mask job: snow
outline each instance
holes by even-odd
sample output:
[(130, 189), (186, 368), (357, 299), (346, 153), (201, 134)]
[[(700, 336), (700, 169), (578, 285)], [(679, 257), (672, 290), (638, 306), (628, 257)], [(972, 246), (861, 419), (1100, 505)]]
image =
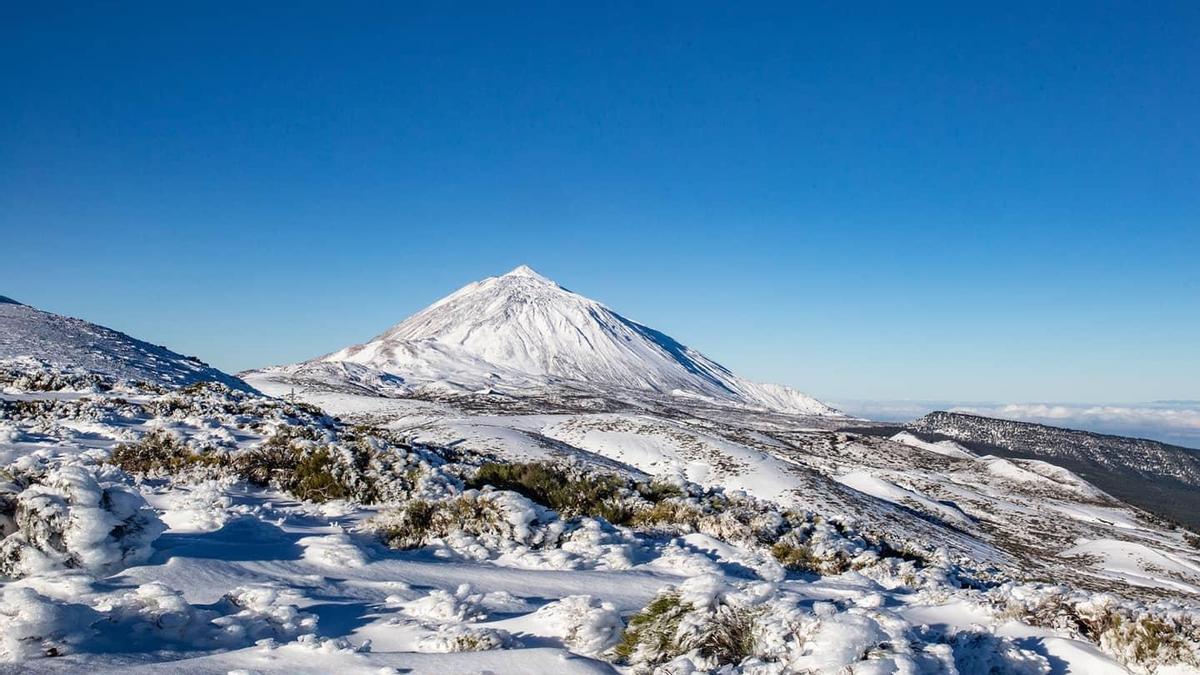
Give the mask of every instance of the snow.
[[(1200, 556), (1185, 537), (1052, 463), (975, 455), (953, 442), (928, 443), (909, 433), (880, 439), (839, 431), (833, 412), (791, 389), (748, 383), (679, 343), (560, 287), (525, 266), (456, 292), (371, 342), (258, 380), (344, 417), (344, 424), (307, 406), (217, 386), (165, 391), (97, 375), (174, 387), (190, 380), (167, 359), (138, 356), (121, 366), (122, 336), (94, 327), (103, 339), (80, 351), (79, 325), (5, 302), (0, 310), (40, 327), (14, 342), (0, 401), (0, 566), (0, 672), (578, 673), (621, 672), (814, 672), (1193, 673), (1200, 656)], [(281, 429), (302, 430), (293, 442), (353, 460), (362, 480), (372, 479), (379, 504), (353, 493), (318, 504), (205, 466), (132, 476), (104, 462), (116, 446), (157, 434), (190, 452), (241, 457), (263, 450)], [(466, 483), (479, 463), (533, 458), (674, 486), (678, 506), (704, 513), (704, 521), (621, 527), (596, 516), (567, 519), (521, 494)], [(415, 502), (433, 505), (429, 522), (452, 524), (405, 549), (387, 547), (378, 527), (422, 525), (396, 515)], [(675, 617), (661, 626), (665, 642), (641, 641), (624, 662), (616, 650), (652, 604), (665, 598)], [(574, 409), (545, 394), (553, 390), (605, 394), (611, 407)], [(61, 366), (29, 358), (42, 347), (63, 358)], [(752, 654), (718, 654), (748, 643)], [(365, 461), (352, 448), (383, 453)], [(1150, 633), (1163, 647), (1136, 641)]]
[[(1121, 579), (1125, 583), (1163, 587), (1193, 594), (1200, 593), (1200, 585), (1179, 580), (1193, 578), (1200, 572), (1200, 565), (1180, 556), (1152, 549), (1141, 543), (1110, 539), (1083, 540), (1076, 545), (1063, 551), (1064, 556), (1084, 556), (1098, 558), (1101, 573)], [(1147, 569), (1154, 570), (1155, 574), (1147, 574)]]
[(123, 486), (100, 481), (93, 470), (83, 465), (72, 464), (51, 468), (22, 490), (19, 486), (25, 481), (19, 465), (11, 472), (22, 477), (0, 488), (0, 495), (12, 504), (13, 519), (0, 515), (0, 534), (6, 535), (0, 543), (0, 575), (21, 576), (68, 568), (76, 568), (100, 572), (110, 572), (149, 558), (151, 544), (165, 528), (140, 494)]
[(959, 444), (949, 440), (930, 442), (924, 441), (910, 432), (904, 431), (890, 437), (893, 441), (939, 454), (950, 457), (966, 459), (974, 458), (976, 455)]
[[(837, 415), (836, 411), (808, 396), (781, 385), (753, 383), (733, 375), (728, 369), (664, 334), (619, 315), (602, 304), (569, 291), (523, 265), (510, 273), (469, 284), (365, 343), (348, 347), (310, 362), (247, 373), (246, 377), (269, 388), (271, 380), (304, 382), (323, 379), (334, 388), (371, 388), (369, 380), (398, 379), (378, 391), (386, 396), (417, 392), (468, 393), (541, 389), (577, 386), (677, 396), (804, 415)], [(346, 363), (361, 368), (340, 373), (331, 371), (329, 365)], [(382, 374), (373, 376), (362, 367)]]
[(847, 473), (837, 478), (839, 482), (860, 491), (890, 502), (903, 505), (907, 502), (914, 502), (928, 512), (940, 515), (947, 520), (962, 525), (971, 525), (971, 518), (958, 508), (937, 502), (915, 491), (903, 488), (868, 472), (860, 470)]
[(179, 386), (201, 381), (218, 381), (236, 389), (250, 389), (244, 382), (207, 365), (193, 357), (186, 357), (161, 346), (151, 344), (114, 330), (78, 319), (62, 316), (10, 301), (0, 303), (0, 364), (6, 360), (17, 359), (27, 364), (39, 361), (112, 376), (120, 380), (135, 380), (168, 386)]
[[(1098, 672), (1119, 667), (1112, 657), (1074, 634), (1020, 623), (992, 594), (1023, 589), (985, 591), (949, 581), (970, 569), (932, 556), (926, 565), (862, 555), (848, 571), (823, 575), (787, 572), (768, 551), (717, 530), (661, 537), (637, 534), (593, 518), (568, 525), (525, 497), (505, 491), (458, 491), (496, 517), (488, 534), (453, 534), (414, 551), (389, 550), (365, 530), (381, 509), (341, 500), (317, 505), (227, 478), (175, 477), (137, 481), (95, 462), (120, 440), (165, 428), (183, 442), (222, 440), (232, 452), (260, 447), (263, 434), (302, 413), (284, 402), (200, 391), (192, 408), (180, 407), (178, 394), (140, 395), (136, 410), (121, 396), (104, 393), (65, 399), (53, 393), (20, 395), (55, 402), (53, 427), (34, 416), (7, 420), (27, 450), (15, 467), (37, 468), (42, 480), (17, 492), (29, 500), (52, 494), (80, 513), (81, 534), (66, 536), (88, 565), (25, 570), (23, 578), (0, 582), (0, 657), (23, 672), (384, 672), (614, 672), (612, 650), (635, 614), (672, 588), (687, 605), (677, 628), (682, 640), (700, 639), (715, 621), (753, 615), (758, 655), (745, 663), (745, 672), (776, 673), (849, 668), (856, 672), (975, 672), (1042, 672), (1052, 662), (1067, 672)], [(587, 446), (600, 459), (635, 473), (686, 474), (700, 464), (710, 482), (789, 501), (804, 493), (797, 466), (771, 454), (789, 448), (763, 431), (745, 437), (746, 446), (686, 422), (645, 415), (467, 416), (451, 423), (493, 441), (498, 430), (531, 453), (552, 456), (535, 438)], [(890, 479), (847, 471), (842, 480), (951, 519), (954, 508)], [(138, 529), (113, 527), (151, 509), (164, 526), (142, 526), (135, 544), (118, 544), (111, 534)], [(812, 550), (823, 556), (833, 544), (851, 546), (830, 523), (813, 524)], [(671, 660), (676, 672), (710, 671), (708, 658), (695, 652)], [(1190, 559), (1173, 553), (1148, 561), (1185, 574)], [(1109, 568), (1116, 579), (1146, 574), (1144, 567)], [(107, 489), (112, 516), (93, 511)], [(446, 410), (415, 403), (408, 410)], [(897, 513), (893, 528), (910, 527)], [(317, 426), (327, 439), (335, 430)]]

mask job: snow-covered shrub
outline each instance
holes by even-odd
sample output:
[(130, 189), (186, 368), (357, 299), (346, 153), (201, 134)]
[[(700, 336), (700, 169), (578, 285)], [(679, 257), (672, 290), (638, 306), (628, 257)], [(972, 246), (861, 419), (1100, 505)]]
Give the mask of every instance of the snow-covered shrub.
[(0, 575), (12, 578), (54, 568), (80, 568), (99, 573), (108, 573), (145, 560), (150, 555), (152, 542), (166, 529), (162, 522), (139, 494), (121, 485), (108, 482), (101, 483), (92, 469), (81, 465), (67, 465), (49, 469), (39, 475), (20, 475), (1, 487), (0, 507), (5, 511), (1, 520), (6, 535), (0, 543)]
[(454, 534), (467, 534), (498, 546), (508, 542), (529, 546), (535, 546), (550, 543), (558, 534), (546, 527), (552, 516), (524, 497), (514, 492), (469, 490), (457, 496), (443, 501), (411, 500), (400, 507), (382, 514), (368, 523), (367, 528), (375, 532), (390, 547), (400, 549), (418, 548)]
[(241, 648), (263, 641), (284, 642), (315, 633), (317, 621), (316, 615), (300, 611), (295, 603), (300, 599), (293, 591), (267, 586), (243, 586), (230, 591), (210, 608), (189, 604), (180, 592), (156, 581), (120, 594), (103, 598), (95, 607), (100, 613), (91, 625), (101, 642), (119, 642), (128, 650), (160, 650), (166, 648), (189, 650), (219, 646), (226, 648)]
[(109, 460), (112, 464), (131, 474), (147, 476), (170, 476), (197, 469), (220, 467), (224, 460), (219, 454), (194, 452), (178, 435), (164, 429), (153, 429), (135, 442), (118, 444), (111, 452)]
[(774, 544), (771, 549), (772, 554), (780, 564), (784, 566), (786, 570), (816, 573), (820, 573), (826, 569), (825, 562), (815, 555), (806, 544), (781, 541)]
[(162, 513), (162, 519), (173, 530), (199, 532), (210, 532), (218, 530), (229, 520), (233, 506), (233, 500), (228, 493), (232, 483), (232, 478), (202, 480), (183, 486), (177, 486), (168, 502), (168, 508)]
[(790, 531), (773, 544), (770, 550), (774, 558), (787, 570), (812, 573), (823, 575), (834, 575), (842, 573), (854, 567), (851, 561), (852, 555), (859, 554), (861, 550), (847, 551), (846, 547), (830, 545), (830, 538), (822, 538), (814, 535), (813, 529)]
[(614, 605), (589, 595), (574, 595), (548, 604), (538, 609), (535, 616), (551, 629), (571, 651), (588, 656), (599, 657), (617, 644), (621, 639), (624, 623)]
[(243, 478), (257, 485), (270, 486), (290, 492), (302, 500), (318, 502), (342, 499), (368, 504), (401, 500), (412, 496), (430, 466), (415, 452), (359, 430), (342, 434), (321, 430), (321, 434), (310, 426), (282, 426), (256, 448), (236, 455), (232, 461), (233, 470)]
[(96, 608), (107, 613), (103, 626), (112, 635), (127, 645), (158, 649), (168, 645), (191, 646), (197, 642), (206, 643), (210, 641), (213, 628), (211, 621), (218, 616), (216, 612), (200, 609), (188, 603), (180, 592), (156, 582), (143, 585), (118, 596), (105, 599)]
[(720, 593), (699, 599), (696, 594), (669, 587), (630, 619), (628, 626), (614, 652), (618, 660), (637, 667), (651, 667), (668, 662), (689, 654), (706, 667), (737, 665), (759, 653), (759, 618), (761, 609)]
[(58, 366), (32, 357), (21, 357), (10, 359), (0, 360), (0, 389), (8, 389), (24, 392), (72, 391), (81, 392), (104, 392), (113, 389), (115, 382), (113, 378), (81, 369)]
[(343, 568), (358, 568), (367, 564), (368, 559), (362, 548), (357, 545), (349, 534), (331, 534), (327, 535), (304, 537), (297, 542), (304, 550), (304, 558), (310, 562)]
[(252, 643), (264, 639), (284, 640), (315, 632), (317, 623), (316, 615), (300, 611), (294, 601), (300, 598), (292, 591), (266, 586), (241, 586), (226, 594), (216, 606), (224, 614), (211, 622), (220, 629), (223, 639), (237, 643)]
[(635, 507), (632, 503), (634, 496), (626, 480), (616, 475), (588, 472), (563, 464), (546, 462), (508, 463), (491, 462), (482, 465), (470, 480), (469, 485), (479, 488), (489, 485), (499, 490), (511, 490), (556, 511), (564, 518), (583, 516), (605, 519), (614, 524), (628, 524), (633, 518)]
[(1190, 532), (1185, 531), (1183, 534), (1183, 539), (1185, 543), (1195, 549), (1200, 550), (1200, 535)]
[[(734, 587), (727, 584), (719, 573), (693, 577), (679, 586), (663, 589), (644, 609), (631, 617), (621, 641), (611, 653), (617, 661), (632, 667), (635, 672), (709, 672), (802, 673), (849, 672), (857, 663), (867, 660), (892, 661), (882, 672), (927, 672), (916, 666), (908, 644), (921, 642), (916, 635), (907, 634), (904, 621), (893, 619), (900, 627), (887, 632), (870, 609), (839, 609), (829, 602), (817, 602), (810, 611), (802, 606), (803, 596), (781, 592), (775, 584), (759, 582)], [(898, 638), (903, 642), (895, 649), (889, 644)], [(874, 604), (864, 595), (865, 605)], [(929, 672), (938, 672), (935, 662)]]
[(476, 621), (486, 617), (486, 612), (483, 607), (483, 594), (473, 593), (470, 584), (461, 584), (454, 593), (439, 589), (435, 589), (425, 596), (405, 604), (406, 612), (414, 617), (439, 623)]
[(1051, 628), (1092, 642), (1133, 670), (1140, 672), (1152, 672), (1161, 667), (1181, 664), (1200, 669), (1200, 611), (1167, 602), (1160, 602), (1149, 605), (1119, 599), (1113, 595), (1084, 593), (1057, 586), (1007, 584), (993, 591), (992, 598), (1008, 615), (1033, 625)]
[[(155, 428), (134, 442), (119, 444), (111, 453), (109, 462), (136, 476), (168, 477), (185, 480), (205, 480), (224, 476), (240, 478), (256, 485), (284, 490), (303, 500), (319, 503), (342, 499), (367, 504), (404, 499), (412, 495), (421, 479), (429, 472), (429, 466), (419, 454), (358, 429), (352, 432), (310, 424), (277, 426), (261, 444), (247, 450), (226, 450), (210, 447), (193, 448), (180, 433)], [(178, 392), (159, 401), (169, 401), (171, 410), (193, 412), (191, 408), (179, 407), (195, 404)], [(220, 385), (207, 385), (197, 390), (202, 392), (221, 391)]]
[(515, 645), (511, 634), (504, 630), (458, 624), (442, 625), (433, 633), (422, 638), (417, 645), (417, 651), (431, 653), (440, 653), (486, 651), (506, 648)]
[(699, 531), (702, 523), (706, 516), (706, 512), (697, 500), (665, 499), (644, 510), (639, 511), (632, 519), (632, 526), (641, 530), (671, 533)]
[(69, 653), (73, 647), (88, 637), (88, 626), (100, 618), (98, 613), (83, 605), (50, 599), (28, 588), (8, 586), (0, 588), (0, 661), (23, 662), (34, 658), (59, 656)]
[(672, 588), (660, 593), (644, 608), (632, 617), (614, 652), (619, 661), (632, 664), (654, 665), (666, 662), (686, 652), (680, 640), (679, 629), (685, 615), (694, 608), (683, 602), (679, 593)]
[(949, 641), (952, 648), (956, 668), (963, 673), (1002, 673), (1014, 675), (1045, 675), (1052, 672), (1051, 665), (1046, 658), (1037, 653), (1020, 647), (1011, 640), (982, 632), (966, 631), (957, 633)]

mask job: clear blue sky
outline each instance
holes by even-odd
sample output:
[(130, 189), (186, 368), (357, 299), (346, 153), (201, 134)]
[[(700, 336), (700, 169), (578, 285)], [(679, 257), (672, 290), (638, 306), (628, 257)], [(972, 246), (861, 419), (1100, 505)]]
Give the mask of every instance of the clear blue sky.
[(524, 264), (684, 341), (749, 377), (784, 382), (825, 397), (1112, 401), (1200, 397), (1200, 3), (948, 4), (913, 8), (890, 4), (737, 7), (682, 2), (524, 5), (301, 3), (6, 4), (0, 12), (0, 294), (125, 330), (232, 370), (305, 358), (365, 339), (464, 283)]

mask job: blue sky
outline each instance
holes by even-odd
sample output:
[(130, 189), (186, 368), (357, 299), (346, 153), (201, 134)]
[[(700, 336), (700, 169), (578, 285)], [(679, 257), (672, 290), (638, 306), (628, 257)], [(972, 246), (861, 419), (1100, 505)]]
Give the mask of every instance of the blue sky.
[(826, 398), (1105, 402), (1200, 398), (1200, 45), (1200, 5), (1191, 3), (899, 7), (695, 4), (529, 5), (302, 3), (161, 3), (73, 7), (11, 2), (0, 11), (0, 242), (0, 294), (125, 330), (232, 370), (298, 360), (364, 340), (468, 281), (527, 263), (563, 284), (691, 344), (744, 375), (793, 385)]

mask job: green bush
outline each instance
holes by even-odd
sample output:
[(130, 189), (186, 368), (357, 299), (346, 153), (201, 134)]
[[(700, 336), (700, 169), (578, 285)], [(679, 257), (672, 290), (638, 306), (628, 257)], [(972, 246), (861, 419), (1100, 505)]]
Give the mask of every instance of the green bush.
[(693, 610), (691, 605), (683, 602), (678, 593), (672, 589), (657, 596), (644, 608), (630, 619), (620, 641), (614, 649), (614, 654), (619, 662), (628, 664), (633, 662), (655, 665), (671, 660), (684, 652), (678, 636), (679, 628), (684, 615)]
[(334, 465), (329, 450), (325, 448), (319, 448), (302, 456), (296, 464), (294, 472), (288, 483), (288, 490), (300, 499), (319, 503), (332, 500), (349, 498), (351, 489), (333, 474), (330, 469)]
[(567, 468), (544, 462), (512, 463), (493, 462), (482, 465), (468, 483), (471, 487), (478, 488), (489, 485), (499, 490), (510, 490), (557, 511), (564, 519), (582, 516), (603, 518), (614, 524), (629, 525), (634, 519), (636, 509), (629, 503), (632, 496), (625, 480), (616, 475), (572, 473)]
[(162, 430), (152, 430), (136, 442), (118, 444), (110, 454), (109, 462), (129, 473), (140, 475), (173, 475), (199, 467), (219, 467), (225, 459), (217, 453), (199, 453), (195, 452), (169, 432)]
[(704, 624), (699, 635), (690, 646), (697, 649), (701, 655), (720, 665), (736, 665), (756, 653), (757, 643), (756, 634), (757, 610), (735, 605), (720, 605)]
[(372, 530), (391, 548), (406, 550), (425, 546), (437, 539), (458, 533), (474, 536), (492, 536), (503, 539), (520, 540), (520, 536), (506, 515), (503, 505), (491, 497), (497, 493), (483, 493), (471, 491), (448, 500), (433, 502), (420, 499), (411, 500), (397, 508), (382, 514), (369, 523), (367, 527)]
[(234, 463), (237, 474), (243, 479), (260, 486), (273, 486), (287, 491), (300, 499), (319, 503), (331, 500), (350, 498), (353, 486), (348, 481), (350, 474), (340, 463), (328, 447), (315, 445), (316, 434), (305, 427), (284, 426), (255, 449), (239, 454)]
[(689, 531), (697, 531), (701, 528), (701, 524), (706, 515), (702, 509), (695, 504), (669, 499), (656, 503), (651, 507), (637, 511), (629, 525), (642, 529), (654, 529), (665, 528), (673, 531), (682, 528)]
[(422, 547), (434, 538), (434, 517), (438, 507), (429, 501), (417, 499), (407, 502), (402, 506), (380, 516), (373, 524), (376, 534), (391, 548), (405, 550)]
[(815, 573), (819, 573), (823, 566), (823, 562), (818, 556), (814, 555), (809, 547), (802, 544), (791, 544), (783, 542), (778, 542), (771, 547), (772, 556), (786, 569), (792, 571)]

